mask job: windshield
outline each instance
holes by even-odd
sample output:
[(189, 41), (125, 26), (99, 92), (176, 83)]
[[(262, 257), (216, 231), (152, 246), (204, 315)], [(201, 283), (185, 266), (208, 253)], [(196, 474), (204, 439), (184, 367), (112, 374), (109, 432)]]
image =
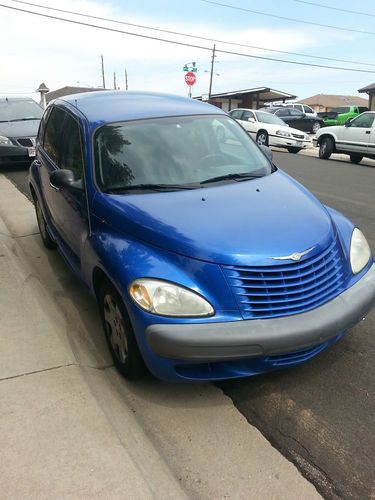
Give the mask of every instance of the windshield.
[(36, 119), (40, 120), (43, 114), (43, 110), (36, 102), (31, 99), (21, 99), (13, 101), (11, 100), (0, 101), (0, 122), (15, 121), (29, 120)]
[(257, 111), (256, 114), (259, 122), (279, 125), (286, 126), (285, 122), (277, 116), (273, 114), (270, 113)]
[(100, 127), (94, 135), (95, 173), (98, 186), (104, 191), (121, 191), (133, 186), (147, 189), (154, 185), (160, 187), (198, 187), (217, 181), (236, 182), (236, 180), (267, 175), (272, 172), (272, 165), (240, 125), (228, 116), (208, 115), (198, 115), (161, 118), (111, 124)]

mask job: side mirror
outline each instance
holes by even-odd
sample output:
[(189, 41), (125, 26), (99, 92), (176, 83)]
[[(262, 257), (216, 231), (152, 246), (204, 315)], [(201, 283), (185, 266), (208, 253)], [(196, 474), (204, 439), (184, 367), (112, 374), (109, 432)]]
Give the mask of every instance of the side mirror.
[(350, 127), (352, 124), (351, 119), (349, 119), (344, 123), (345, 127)]
[(305, 118), (306, 116), (305, 112), (304, 114), (303, 112), (300, 116), (302, 117), (300, 118)]
[(271, 163), (273, 160), (273, 154), (272, 149), (267, 146), (261, 145), (259, 146), (262, 151)]
[(73, 171), (65, 169), (59, 169), (50, 173), (50, 183), (53, 188), (61, 189), (65, 189), (70, 192), (75, 193), (79, 193), (84, 191), (82, 179), (78, 180), (75, 180)]
[(255, 119), (251, 117), (249, 117), (248, 120), (248, 122), (255, 123)]

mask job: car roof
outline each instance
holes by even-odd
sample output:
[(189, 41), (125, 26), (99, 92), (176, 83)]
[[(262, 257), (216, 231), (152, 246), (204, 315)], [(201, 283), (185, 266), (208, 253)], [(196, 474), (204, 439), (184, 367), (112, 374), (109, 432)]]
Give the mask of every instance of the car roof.
[(179, 96), (159, 93), (145, 92), (119, 91), (98, 91), (71, 95), (56, 99), (53, 103), (63, 105), (68, 102), (70, 109), (75, 108), (84, 115), (92, 126), (100, 124), (132, 120), (161, 117), (206, 114), (216, 114), (227, 115), (222, 110), (216, 107), (197, 100)]
[(25, 101), (32, 101), (38, 104), (35, 100), (29, 97), (16, 97), (0, 96), (0, 102), (6, 102)]

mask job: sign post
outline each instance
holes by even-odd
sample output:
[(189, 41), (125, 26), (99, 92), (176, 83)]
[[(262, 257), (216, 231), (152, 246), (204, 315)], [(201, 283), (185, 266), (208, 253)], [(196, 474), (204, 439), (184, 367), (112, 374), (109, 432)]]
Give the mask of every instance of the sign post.
[(189, 90), (188, 95), (190, 98), (192, 97), (191, 88), (196, 82), (196, 77), (195, 72), (197, 72), (196, 62), (189, 62), (191, 63), (186, 63), (183, 68), (183, 71), (186, 72), (185, 75), (185, 82), (188, 86)]

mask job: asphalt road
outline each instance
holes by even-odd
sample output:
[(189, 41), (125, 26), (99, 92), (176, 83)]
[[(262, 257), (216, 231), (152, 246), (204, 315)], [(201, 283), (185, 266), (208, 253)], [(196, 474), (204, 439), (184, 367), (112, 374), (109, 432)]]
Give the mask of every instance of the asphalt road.
[[(326, 498), (365, 499), (375, 498), (375, 401), (374, 394), (375, 372), (375, 311), (364, 322), (352, 329), (344, 339), (308, 363), (300, 367), (262, 376), (218, 384), (248, 420), (259, 428), (275, 447), (296, 464), (305, 476), (309, 478)], [(356, 165), (342, 161), (323, 161), (316, 158), (286, 153), (274, 153), (274, 162), (306, 186), (324, 203), (342, 212), (363, 230), (375, 253), (375, 168), (364, 164)], [(27, 171), (23, 169), (4, 172), (16, 184), (19, 189), (29, 195), (27, 185)]]

